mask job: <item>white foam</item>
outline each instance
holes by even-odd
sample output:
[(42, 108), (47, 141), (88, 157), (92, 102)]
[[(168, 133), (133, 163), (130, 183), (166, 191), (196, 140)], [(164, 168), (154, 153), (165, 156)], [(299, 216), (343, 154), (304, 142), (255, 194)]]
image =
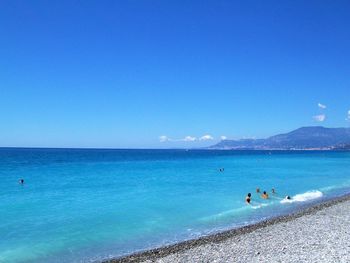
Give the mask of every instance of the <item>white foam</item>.
[(258, 209), (269, 205), (265, 203), (260, 203), (262, 204), (254, 205), (249, 206), (253, 209)]
[(308, 201), (319, 198), (323, 196), (323, 194), (322, 192), (317, 190), (312, 190), (314, 191), (309, 191), (302, 194), (298, 194), (294, 196), (290, 199), (284, 199), (279, 202), (281, 203), (286, 203), (303, 202)]

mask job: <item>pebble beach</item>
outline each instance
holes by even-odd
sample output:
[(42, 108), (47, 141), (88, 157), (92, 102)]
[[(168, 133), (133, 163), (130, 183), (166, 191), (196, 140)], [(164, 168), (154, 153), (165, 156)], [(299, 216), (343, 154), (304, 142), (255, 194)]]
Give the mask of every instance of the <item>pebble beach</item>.
[(350, 196), (348, 195), (334, 200), (326, 201), (290, 215), (282, 216), (245, 227), (231, 230), (165, 247), (134, 254), (126, 257), (111, 260), (105, 262), (160, 262), (164, 263), (185, 262), (338, 262), (350, 262)]

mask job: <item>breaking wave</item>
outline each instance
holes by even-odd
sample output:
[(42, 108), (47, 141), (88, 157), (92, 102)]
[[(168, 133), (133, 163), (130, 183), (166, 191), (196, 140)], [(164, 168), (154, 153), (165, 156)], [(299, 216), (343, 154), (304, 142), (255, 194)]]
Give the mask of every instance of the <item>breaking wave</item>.
[(309, 191), (304, 193), (295, 195), (296, 196), (291, 197), (291, 199), (286, 199), (286, 198), (280, 201), (280, 203), (286, 203), (303, 202), (308, 201), (319, 198), (323, 196), (323, 194), (322, 192), (317, 190), (312, 190), (314, 191)]

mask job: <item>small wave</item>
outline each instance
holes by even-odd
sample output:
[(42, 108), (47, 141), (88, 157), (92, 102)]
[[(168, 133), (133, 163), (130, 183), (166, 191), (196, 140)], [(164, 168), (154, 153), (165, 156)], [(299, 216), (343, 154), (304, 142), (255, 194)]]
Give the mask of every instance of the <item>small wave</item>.
[(253, 209), (258, 209), (269, 205), (266, 203), (260, 203), (262, 204), (254, 205), (249, 206)]
[(323, 192), (327, 192), (339, 189), (345, 188), (349, 188), (350, 186), (350, 180), (349, 180), (347, 181), (346, 181), (340, 184), (336, 185), (327, 186), (320, 189)]
[(212, 221), (219, 220), (225, 218), (230, 217), (245, 210), (249, 209), (249, 206), (243, 206), (245, 207), (236, 208), (238, 209), (233, 209), (221, 212), (220, 213), (209, 216), (204, 217), (199, 220), (201, 221)]
[(333, 190), (339, 188), (343, 187), (342, 186), (334, 185), (333, 186), (329, 186), (321, 188), (320, 190), (325, 192)]
[(302, 194), (298, 194), (294, 196), (290, 199), (284, 199), (279, 202), (281, 203), (286, 203), (303, 202), (308, 201), (319, 198), (323, 196), (323, 194), (322, 192), (317, 190), (312, 190), (314, 191), (309, 191)]
[(269, 205), (268, 203), (261, 203), (255, 202), (250, 205), (246, 205), (239, 208), (229, 210), (221, 212), (220, 213), (205, 217), (198, 219), (201, 221), (212, 221), (221, 220), (235, 216), (235, 215), (247, 212), (251, 209), (259, 209), (263, 207), (265, 207)]

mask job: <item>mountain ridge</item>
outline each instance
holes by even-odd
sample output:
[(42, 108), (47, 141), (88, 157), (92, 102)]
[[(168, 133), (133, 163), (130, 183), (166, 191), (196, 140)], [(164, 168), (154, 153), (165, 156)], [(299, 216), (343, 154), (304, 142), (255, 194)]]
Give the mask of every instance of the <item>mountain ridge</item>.
[(305, 126), (292, 131), (291, 132), (274, 135), (264, 139), (251, 139), (229, 140), (223, 140), (216, 144), (207, 148), (211, 149), (216, 149), (259, 150), (301, 150), (316, 149), (329, 150), (341, 148), (350, 144), (350, 128), (329, 128), (321, 126)]

